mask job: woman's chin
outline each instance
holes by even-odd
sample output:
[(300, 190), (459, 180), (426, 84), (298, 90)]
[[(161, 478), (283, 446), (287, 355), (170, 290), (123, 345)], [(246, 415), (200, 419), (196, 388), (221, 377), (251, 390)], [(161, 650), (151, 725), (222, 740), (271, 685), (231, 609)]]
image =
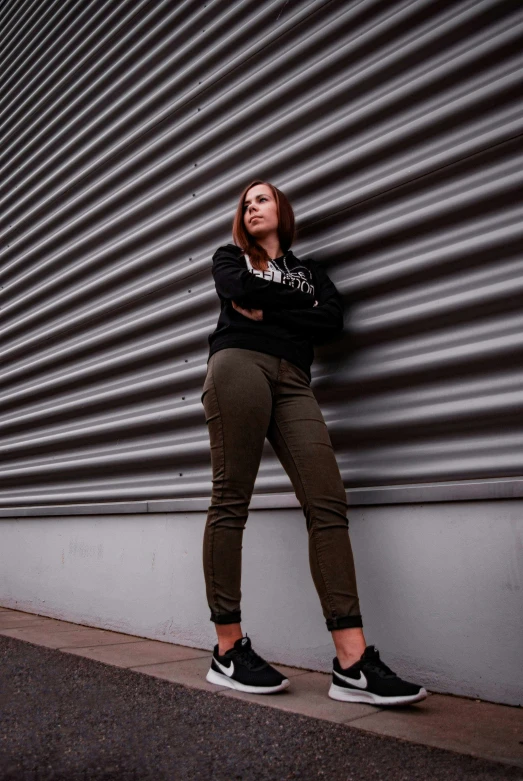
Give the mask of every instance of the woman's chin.
[(248, 232), (254, 239), (258, 240), (262, 240), (271, 234), (271, 231), (266, 230), (261, 225), (258, 230), (256, 226), (252, 226)]

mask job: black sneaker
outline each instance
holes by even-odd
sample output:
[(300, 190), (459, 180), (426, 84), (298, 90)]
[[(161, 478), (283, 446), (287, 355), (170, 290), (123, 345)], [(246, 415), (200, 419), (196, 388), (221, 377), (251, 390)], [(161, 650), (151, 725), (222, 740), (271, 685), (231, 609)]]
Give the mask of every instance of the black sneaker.
[(211, 665), (206, 677), (206, 681), (240, 691), (263, 694), (267, 694), (283, 690), (289, 686), (289, 680), (258, 655), (252, 648), (250, 640), (247, 635), (235, 641), (233, 648), (229, 650), (221, 657), (218, 652), (219, 646), (215, 645)]
[(329, 693), (329, 697), (336, 700), (352, 702), (366, 703), (383, 706), (394, 705), (403, 705), (420, 701), (427, 697), (427, 692), (423, 687), (403, 680), (381, 661), (377, 649), (373, 646), (367, 646), (364, 652), (358, 661), (346, 669), (342, 669), (336, 656), (333, 661), (333, 678)]

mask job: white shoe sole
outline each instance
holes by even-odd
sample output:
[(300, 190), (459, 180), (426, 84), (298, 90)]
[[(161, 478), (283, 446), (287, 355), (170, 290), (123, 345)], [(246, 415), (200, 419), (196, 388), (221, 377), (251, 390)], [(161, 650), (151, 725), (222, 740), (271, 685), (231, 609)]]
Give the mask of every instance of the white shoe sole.
[(231, 688), (240, 691), (259, 694), (271, 694), (288, 688), (290, 684), (289, 680), (285, 678), (278, 686), (272, 687), (249, 686), (241, 683), (215, 671), (211, 667), (206, 676), (206, 680), (210, 683)]
[(428, 696), (426, 691), (423, 687), (416, 695), (389, 697), (382, 696), (366, 691), (349, 690), (332, 683), (328, 694), (330, 698), (340, 701), (359, 703), (364, 703), (383, 706), (405, 705), (423, 700)]

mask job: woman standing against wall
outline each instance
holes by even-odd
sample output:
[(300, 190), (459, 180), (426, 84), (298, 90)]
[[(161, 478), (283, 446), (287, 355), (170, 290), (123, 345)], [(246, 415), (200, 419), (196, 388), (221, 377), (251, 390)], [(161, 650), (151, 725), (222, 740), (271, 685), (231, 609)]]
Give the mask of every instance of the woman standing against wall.
[(329, 697), (340, 700), (378, 704), (405, 704), (423, 699), (427, 693), (422, 687), (399, 679), (381, 660), (376, 649), (365, 642), (348, 527), (346, 494), (323, 417), (310, 386), (310, 367), (314, 357), (313, 346), (339, 334), (343, 327), (343, 302), (321, 264), (297, 258), (290, 249), (294, 236), (294, 214), (286, 197), (274, 185), (256, 180), (243, 191), (232, 227), (235, 244), (219, 248), (213, 258), (213, 275), (222, 307), (217, 327), (209, 338), (210, 354), (202, 398), (210, 437), (213, 478), (212, 497), (204, 535), (203, 560), (207, 599), (218, 636), (207, 681), (247, 692), (272, 693), (290, 686), (288, 679), (254, 652), (249, 636), (243, 636), (240, 611), (242, 535), (266, 436), (290, 478), (305, 515), (309, 537), (309, 557), (312, 576), (336, 651)]

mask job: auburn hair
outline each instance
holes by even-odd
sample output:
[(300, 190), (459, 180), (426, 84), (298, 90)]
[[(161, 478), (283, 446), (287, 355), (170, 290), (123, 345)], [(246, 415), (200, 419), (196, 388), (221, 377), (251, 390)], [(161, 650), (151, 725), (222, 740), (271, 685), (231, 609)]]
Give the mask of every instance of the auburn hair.
[(270, 183), (262, 180), (255, 180), (244, 189), (240, 197), (233, 223), (233, 242), (247, 254), (253, 267), (259, 270), (267, 270), (269, 257), (265, 249), (258, 244), (255, 238), (248, 233), (244, 223), (244, 201), (248, 191), (256, 185), (266, 185), (271, 191), (276, 202), (278, 219), (278, 235), (281, 248), (285, 252), (289, 250), (295, 237), (295, 221), (293, 209), (286, 196), (276, 187)]

